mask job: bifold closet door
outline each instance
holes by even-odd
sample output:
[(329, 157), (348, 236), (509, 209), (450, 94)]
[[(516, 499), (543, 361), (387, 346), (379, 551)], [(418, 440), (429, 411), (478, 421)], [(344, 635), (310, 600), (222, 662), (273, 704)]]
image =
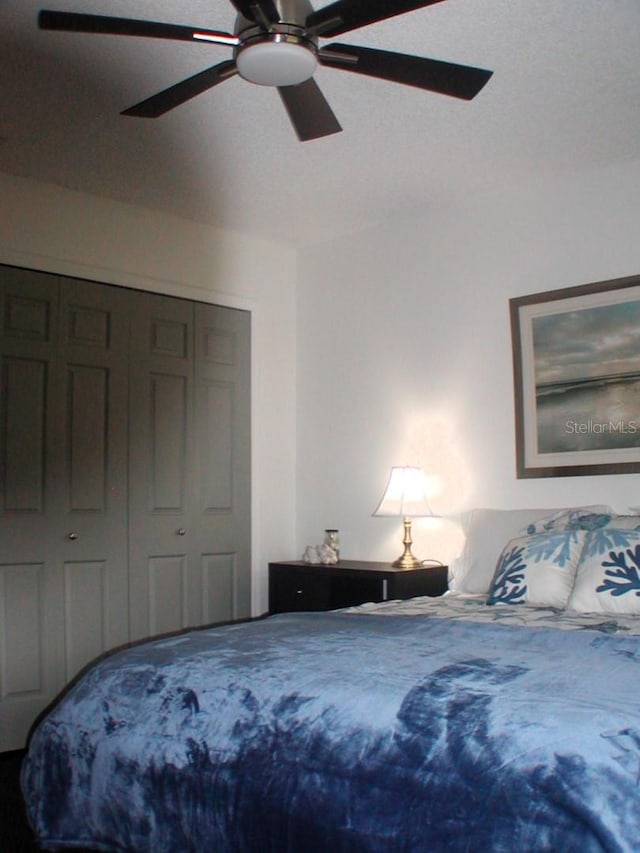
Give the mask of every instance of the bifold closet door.
[(34, 718), (77, 671), (95, 655), (128, 639), (128, 602), (126, 528), (126, 458), (127, 354), (128, 318), (120, 295), (115, 289), (9, 267), (0, 267), (0, 297), (2, 310), (0, 412), (0, 750), (21, 747)]
[(195, 557), (198, 565), (197, 582), (200, 586), (201, 622), (205, 624), (251, 616), (251, 514), (250, 317), (249, 312), (198, 303), (195, 307), (195, 345), (196, 349), (195, 396)]
[(250, 443), (249, 316), (244, 312), (140, 293), (136, 308), (130, 379), (130, 555), (131, 639), (250, 615)]
[(57, 413), (55, 441), (56, 474), (52, 486), (52, 497), (57, 507), (58, 553), (64, 591), (65, 625), (65, 680), (71, 678), (81, 667), (100, 653), (128, 641), (128, 393), (129, 293), (123, 289), (71, 279), (60, 279), (59, 333), (55, 404), (62, 409)]
[(55, 368), (57, 339), (58, 289), (49, 276), (0, 266), (2, 373), (0, 383), (1, 510), (0, 515), (0, 751), (24, 746), (28, 727), (37, 714), (62, 686), (64, 675), (64, 596), (60, 576), (59, 559), (56, 553), (58, 509), (45, 490), (54, 479), (53, 436), (56, 432), (53, 409), (48, 405)]
[(189, 508), (192, 501), (193, 483), (189, 473), (194, 461), (193, 442), (193, 379), (194, 361), (192, 304), (183, 301), (149, 294), (137, 294), (134, 322), (136, 333), (131, 343), (130, 398), (130, 563), (131, 638), (136, 639), (182, 627), (188, 615), (189, 525)]
[(251, 604), (250, 385), (250, 315), (246, 312), (0, 265), (0, 751), (22, 747), (33, 720), (83, 665), (101, 653), (128, 641), (185, 627), (249, 616)]

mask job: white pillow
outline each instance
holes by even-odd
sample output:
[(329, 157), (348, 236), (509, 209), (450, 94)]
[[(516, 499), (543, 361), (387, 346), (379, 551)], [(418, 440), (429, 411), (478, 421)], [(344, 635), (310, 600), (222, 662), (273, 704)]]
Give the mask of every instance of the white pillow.
[(490, 587), (498, 559), (505, 543), (517, 536), (530, 524), (549, 515), (554, 510), (548, 509), (521, 509), (511, 510), (478, 508), (470, 511), (463, 520), (463, 528), (466, 538), (461, 554), (451, 563), (449, 573), (449, 588), (457, 592), (478, 593), (486, 594)]
[(567, 608), (581, 612), (601, 612), (619, 614), (640, 614), (640, 530), (609, 527), (589, 533), (577, 572), (573, 590)]
[[(470, 511), (463, 519), (463, 531), (467, 537), (460, 556), (452, 561), (449, 571), (449, 589), (458, 592), (487, 594), (489, 590), (500, 554), (508, 541), (523, 534), (529, 526), (540, 520), (562, 511), (558, 508), (502, 509), (477, 508)], [(601, 506), (582, 508), (593, 512), (614, 513), (610, 507)]]
[(567, 530), (542, 533), (513, 539), (505, 547), (499, 559), (487, 601), (488, 604), (529, 604), (564, 609), (572, 592), (577, 568), (588, 533), (583, 530)]

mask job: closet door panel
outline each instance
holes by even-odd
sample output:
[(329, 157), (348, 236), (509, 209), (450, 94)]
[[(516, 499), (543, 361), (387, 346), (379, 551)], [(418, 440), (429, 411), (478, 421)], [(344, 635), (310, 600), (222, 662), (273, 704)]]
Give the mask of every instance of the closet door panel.
[(4, 421), (2, 431), (3, 507), (5, 512), (28, 513), (43, 513), (45, 501), (45, 424), (46, 418), (48, 365), (46, 361), (7, 356), (3, 360), (2, 376)]
[(69, 508), (71, 512), (90, 512), (103, 514), (107, 511), (108, 471), (107, 438), (109, 407), (109, 372), (105, 367), (68, 365), (66, 381), (68, 393), (68, 433), (67, 438), (69, 451), (68, 480)]
[(136, 334), (132, 340), (130, 383), (130, 587), (131, 593), (130, 626), (132, 639), (178, 629), (200, 621), (198, 614), (191, 613), (187, 603), (192, 561), (190, 543), (193, 536), (191, 508), (193, 501), (193, 380), (194, 364), (193, 341), (193, 304), (180, 299), (140, 293), (136, 301), (135, 320)]
[(65, 623), (65, 663), (67, 672), (77, 673), (83, 665), (113, 645), (109, 629), (109, 613), (111, 605), (108, 594), (109, 584), (108, 565), (106, 561), (78, 561), (64, 563), (64, 586), (66, 618)]
[(250, 522), (250, 321), (248, 313), (142, 293), (135, 322), (140, 331), (135, 337), (131, 373), (131, 502), (132, 530), (130, 556), (132, 638), (200, 624), (249, 616), (251, 607)]
[(24, 746), (30, 725), (37, 714), (54, 697), (56, 690), (56, 660), (51, 643), (51, 632), (47, 629), (45, 566), (40, 563), (17, 563), (12, 565), (3, 561), (0, 567), (0, 751), (15, 749)]
[(0, 611), (0, 750), (21, 747), (33, 719), (75, 673), (98, 653), (128, 640), (127, 491), (127, 393), (129, 324), (125, 290), (4, 266), (0, 268), (1, 316), (0, 463)]
[(0, 381), (0, 541), (12, 543), (16, 535), (23, 542), (37, 534), (43, 546), (45, 529), (49, 522), (53, 506), (45, 497), (45, 490), (52, 477), (51, 454), (48, 444), (52, 430), (54, 412), (51, 406), (53, 368), (56, 356), (58, 299), (56, 281), (50, 276), (0, 265)]
[(0, 570), (0, 648), (4, 653), (0, 694), (2, 699), (16, 699), (33, 694), (41, 694), (43, 687), (43, 633), (38, 629), (42, 622), (43, 590), (43, 564), (5, 564)]
[(205, 474), (201, 479), (201, 511), (207, 513), (230, 513), (233, 509), (233, 466), (234, 438), (233, 434), (234, 388), (233, 383), (202, 380), (198, 388), (200, 405), (198, 423), (198, 445), (200, 458)]
[(128, 341), (129, 337), (128, 290), (63, 278), (60, 291), (60, 335), (58, 361), (58, 430), (55, 488), (60, 517), (58, 556), (65, 606), (65, 678), (69, 679), (93, 657), (128, 640), (128, 503), (127, 499), (128, 447)]
[(150, 398), (149, 431), (151, 444), (150, 475), (150, 506), (156, 513), (169, 512), (184, 513), (186, 496), (189, 405), (189, 378), (185, 376), (153, 373), (149, 377), (149, 394)]
[(58, 329), (58, 290), (56, 277), (0, 265), (0, 724), (0, 751), (23, 747), (32, 720), (64, 684), (64, 627), (62, 618), (64, 603), (56, 551), (58, 546), (56, 502), (49, 489), (54, 478), (55, 411), (53, 405)]
[(153, 635), (176, 631), (188, 625), (188, 615), (186, 608), (187, 570), (187, 555), (180, 554), (174, 556), (168, 555), (150, 559), (148, 564), (149, 574), (149, 633)]
[(195, 314), (196, 343), (195, 390), (196, 457), (195, 474), (197, 479), (195, 528), (197, 533), (195, 547), (199, 569), (199, 586), (204, 590), (200, 597), (203, 603), (202, 621), (209, 622), (248, 617), (251, 611), (251, 577), (250, 468), (251, 454), (250, 431), (250, 315), (246, 312), (211, 305), (197, 304)]
[(202, 554), (202, 586), (203, 622), (207, 624), (228, 621), (236, 608), (235, 604), (238, 599), (238, 573), (237, 558), (235, 553), (227, 554)]

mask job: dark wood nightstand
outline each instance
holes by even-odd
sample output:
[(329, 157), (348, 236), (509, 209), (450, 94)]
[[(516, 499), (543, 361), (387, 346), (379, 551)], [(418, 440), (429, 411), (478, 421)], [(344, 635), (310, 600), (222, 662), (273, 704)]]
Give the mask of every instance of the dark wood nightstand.
[(447, 589), (448, 566), (423, 566), (413, 569), (395, 569), (389, 563), (379, 562), (342, 560), (336, 565), (307, 564), (301, 561), (269, 562), (269, 613), (296, 611), (321, 611), (353, 606), (367, 602), (377, 602), (396, 599), (406, 599), (421, 595), (436, 596), (442, 595)]

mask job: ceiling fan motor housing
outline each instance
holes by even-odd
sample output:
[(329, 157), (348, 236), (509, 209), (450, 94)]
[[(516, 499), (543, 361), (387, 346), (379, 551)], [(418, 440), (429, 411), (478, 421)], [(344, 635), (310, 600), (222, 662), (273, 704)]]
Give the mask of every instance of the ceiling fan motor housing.
[(239, 14), (236, 19), (235, 32), (241, 39), (241, 44), (234, 49), (234, 57), (239, 75), (250, 82), (268, 86), (278, 86), (297, 85), (311, 78), (317, 67), (317, 40), (306, 32), (305, 25), (307, 17), (314, 9), (307, 0), (274, 0), (280, 21), (271, 23), (267, 29)]
[[(279, 18), (279, 22), (293, 25), (304, 29), (307, 18), (314, 10), (312, 4), (307, 0), (273, 0), (273, 5), (277, 11)], [(245, 18), (240, 12), (236, 20), (235, 33), (239, 34), (248, 28), (255, 27), (257, 21)]]

